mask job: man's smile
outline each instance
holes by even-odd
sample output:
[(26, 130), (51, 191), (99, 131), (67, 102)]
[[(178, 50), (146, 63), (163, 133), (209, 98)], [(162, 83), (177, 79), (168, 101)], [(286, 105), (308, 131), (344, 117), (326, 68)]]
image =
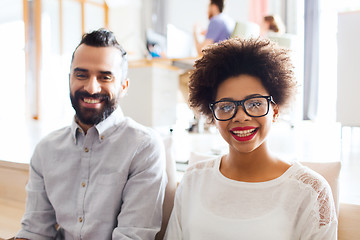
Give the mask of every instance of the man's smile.
[(99, 103), (102, 101), (100, 99), (88, 98), (83, 98), (82, 100), (86, 103), (92, 104)]

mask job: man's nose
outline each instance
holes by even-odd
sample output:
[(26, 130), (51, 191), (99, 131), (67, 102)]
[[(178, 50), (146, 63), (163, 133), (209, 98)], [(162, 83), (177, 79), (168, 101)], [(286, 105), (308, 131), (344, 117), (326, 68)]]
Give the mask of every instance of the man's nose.
[(101, 86), (98, 81), (96, 76), (91, 76), (86, 83), (84, 87), (84, 91), (85, 89), (89, 94), (93, 94), (100, 93), (101, 91)]

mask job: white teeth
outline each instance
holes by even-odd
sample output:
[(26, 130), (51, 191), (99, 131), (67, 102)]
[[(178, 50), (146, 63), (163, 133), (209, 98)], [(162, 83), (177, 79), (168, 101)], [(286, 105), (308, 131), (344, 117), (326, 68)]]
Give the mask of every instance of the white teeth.
[(98, 99), (94, 99), (84, 98), (83, 102), (84, 101), (85, 103), (96, 104), (94, 103), (98, 103), (101, 101)]
[(234, 134), (240, 137), (245, 137), (249, 136), (254, 133), (256, 129), (249, 129), (251, 130), (237, 131), (232, 131)]

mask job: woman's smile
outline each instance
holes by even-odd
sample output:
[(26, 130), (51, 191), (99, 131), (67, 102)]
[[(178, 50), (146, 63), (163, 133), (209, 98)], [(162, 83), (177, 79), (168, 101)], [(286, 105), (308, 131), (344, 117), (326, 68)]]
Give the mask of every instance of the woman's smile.
[(238, 141), (249, 141), (254, 138), (258, 130), (258, 128), (250, 126), (248, 127), (237, 127), (230, 129), (230, 132), (233, 137), (234, 138)]

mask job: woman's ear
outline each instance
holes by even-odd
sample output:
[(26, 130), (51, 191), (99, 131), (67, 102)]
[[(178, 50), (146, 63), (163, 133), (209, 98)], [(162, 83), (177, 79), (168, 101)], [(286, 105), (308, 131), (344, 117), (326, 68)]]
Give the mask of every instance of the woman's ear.
[(276, 122), (279, 116), (279, 109), (278, 105), (275, 104), (273, 108), (273, 122)]

